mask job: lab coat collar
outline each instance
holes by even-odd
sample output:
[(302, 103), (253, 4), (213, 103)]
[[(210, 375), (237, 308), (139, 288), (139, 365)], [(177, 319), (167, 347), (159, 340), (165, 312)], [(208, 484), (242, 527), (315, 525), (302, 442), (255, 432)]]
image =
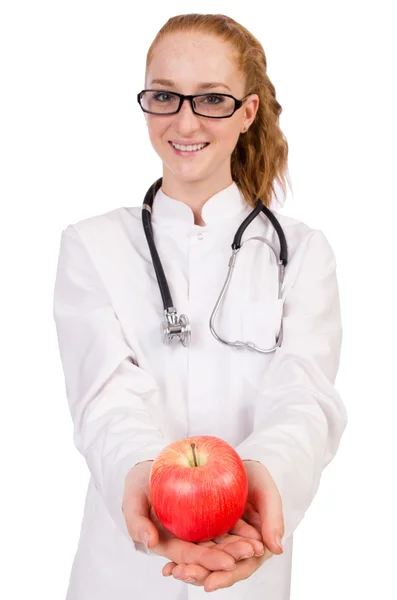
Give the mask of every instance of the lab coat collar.
[[(207, 225), (219, 223), (229, 218), (233, 218), (253, 210), (246, 200), (234, 181), (230, 185), (216, 193), (207, 200), (203, 206), (202, 211), (202, 218)], [(178, 227), (194, 226), (194, 213), (188, 205), (165, 194), (160, 186), (153, 201), (152, 212), (152, 222), (158, 225), (162, 225)]]

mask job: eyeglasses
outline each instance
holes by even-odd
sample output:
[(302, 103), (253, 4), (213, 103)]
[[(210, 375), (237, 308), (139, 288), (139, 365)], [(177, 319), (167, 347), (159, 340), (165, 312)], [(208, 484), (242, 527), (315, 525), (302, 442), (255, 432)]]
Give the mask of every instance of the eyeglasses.
[(185, 99), (189, 100), (193, 112), (198, 115), (210, 118), (229, 118), (240, 108), (249, 95), (239, 100), (228, 94), (214, 93), (191, 95), (185, 95), (174, 92), (163, 90), (146, 89), (141, 91), (137, 96), (138, 103), (143, 111), (150, 114), (167, 115), (175, 114), (179, 112)]

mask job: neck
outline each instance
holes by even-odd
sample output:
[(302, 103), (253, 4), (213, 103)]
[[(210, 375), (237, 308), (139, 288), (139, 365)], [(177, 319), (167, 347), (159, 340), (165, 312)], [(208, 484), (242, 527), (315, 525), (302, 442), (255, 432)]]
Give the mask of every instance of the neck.
[(163, 172), (162, 190), (167, 195), (172, 198), (183, 202), (190, 207), (194, 215), (194, 222), (198, 225), (205, 225), (201, 215), (203, 206), (213, 195), (231, 185), (233, 181), (230, 170), (223, 175), (218, 172), (214, 173), (212, 177), (204, 179), (184, 180), (178, 178), (164, 167)]

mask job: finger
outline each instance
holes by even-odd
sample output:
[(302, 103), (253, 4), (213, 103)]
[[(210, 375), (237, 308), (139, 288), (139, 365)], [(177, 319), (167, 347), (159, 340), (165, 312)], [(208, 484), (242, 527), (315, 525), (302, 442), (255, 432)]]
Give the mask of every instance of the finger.
[(252, 539), (256, 539), (260, 541), (262, 540), (262, 536), (260, 530), (257, 529), (251, 524), (245, 520), (239, 519), (235, 526), (229, 531), (230, 534), (234, 534), (242, 537), (246, 537)]
[(254, 540), (233, 534), (228, 533), (207, 542), (200, 542), (199, 544), (205, 544), (209, 547), (215, 547), (220, 550), (227, 552), (236, 560), (240, 560), (255, 555), (259, 556), (263, 554), (264, 550), (263, 544), (258, 540)]
[(122, 509), (129, 534), (134, 541), (145, 543), (149, 547), (155, 546), (158, 542), (159, 537), (157, 529), (149, 517), (150, 509), (150, 504), (146, 493), (141, 490), (137, 491), (133, 490), (129, 490), (128, 495), (124, 498)]
[(260, 533), (260, 538), (263, 542), (262, 533), (262, 521), (260, 516), (257, 510), (255, 510), (253, 506), (249, 503), (247, 503), (245, 511), (243, 516), (243, 520), (249, 523), (254, 529)]
[(247, 538), (243, 538), (236, 536), (229, 535), (224, 537), (216, 538), (216, 547), (221, 550), (227, 552), (237, 560), (248, 558), (254, 555), (262, 555), (264, 552), (264, 547), (262, 543), (257, 540), (251, 540)]
[(265, 546), (272, 552), (276, 554), (281, 554), (284, 550), (279, 546), (278, 539), (283, 537), (284, 531), (284, 524), (281, 498), (273, 482), (268, 482), (267, 487), (256, 488), (254, 496), (256, 505), (260, 514), (262, 525), (262, 535)]
[(218, 547), (231, 555), (237, 561), (243, 560), (251, 557), (255, 555), (263, 555), (264, 551), (262, 543), (256, 540), (249, 540), (247, 539), (243, 540), (240, 538), (234, 542), (232, 541), (225, 544), (220, 544)]
[(246, 579), (254, 573), (266, 560), (273, 555), (270, 551), (266, 550), (263, 556), (258, 558), (254, 557), (248, 559), (237, 563), (236, 569), (232, 572), (213, 572), (207, 577), (204, 583), (204, 590), (208, 592), (223, 588), (230, 587), (239, 581)]
[(208, 547), (216, 548), (228, 553), (236, 560), (240, 560), (254, 556), (261, 556), (264, 552), (264, 545), (258, 540), (253, 540), (229, 533), (225, 533), (225, 534), (206, 542), (197, 542), (201, 545), (205, 545)]
[(197, 544), (181, 540), (177, 538), (172, 538), (165, 541), (160, 541), (153, 550), (159, 554), (178, 564), (196, 564), (205, 568), (211, 571), (218, 570), (233, 570), (236, 564), (234, 558), (229, 554), (219, 549), (201, 546)]
[(172, 575), (173, 569), (178, 565), (174, 562), (173, 561), (166, 563), (162, 569), (162, 572), (163, 576), (167, 577)]
[(279, 543), (284, 534), (284, 522), (282, 500), (277, 487), (267, 468), (262, 463), (255, 461), (249, 461), (244, 463), (247, 472), (249, 484), (249, 499), (254, 509), (258, 510), (262, 523), (262, 535), (264, 544), (269, 550), (275, 554), (281, 554), (283, 550)]
[(202, 567), (198, 565), (176, 565), (173, 570), (172, 574), (175, 579), (181, 580), (196, 586), (203, 586), (206, 579), (211, 573), (211, 571)]
[(223, 588), (231, 587), (236, 582), (248, 578), (256, 569), (253, 567), (256, 566), (254, 561), (258, 561), (261, 559), (253, 557), (239, 563), (234, 572), (225, 573), (213, 572), (207, 577), (204, 583), (204, 588), (205, 592), (208, 592)]

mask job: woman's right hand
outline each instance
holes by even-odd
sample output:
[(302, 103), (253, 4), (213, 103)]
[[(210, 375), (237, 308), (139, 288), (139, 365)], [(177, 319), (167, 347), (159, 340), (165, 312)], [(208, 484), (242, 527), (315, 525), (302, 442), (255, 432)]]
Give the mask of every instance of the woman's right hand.
[[(218, 570), (235, 570), (236, 562), (249, 555), (253, 552), (257, 555), (263, 554), (263, 547), (261, 534), (254, 527), (243, 521), (239, 522), (239, 526), (232, 531), (241, 535), (226, 534), (220, 538), (221, 543), (207, 547), (181, 540), (169, 532), (158, 519), (151, 504), (149, 482), (152, 461), (147, 461), (136, 464), (127, 474), (124, 491), (122, 508), (128, 531), (133, 541), (145, 543), (152, 552), (165, 557), (177, 564), (192, 564), (199, 565), (211, 571)], [(145, 533), (149, 535), (145, 540)]]

